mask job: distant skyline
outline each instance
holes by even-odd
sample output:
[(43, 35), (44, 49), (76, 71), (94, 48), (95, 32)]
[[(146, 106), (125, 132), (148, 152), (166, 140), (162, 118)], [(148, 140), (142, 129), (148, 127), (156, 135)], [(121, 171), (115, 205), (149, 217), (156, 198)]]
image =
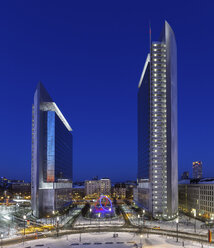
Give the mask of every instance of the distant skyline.
[(96, 1), (90, 2), (60, 1), (18, 1), (2, 2), (0, 10), (0, 30), (1, 34), (0, 47), (0, 80), (1, 88), (0, 103), (1, 107), (0, 138), (1, 160), (0, 175), (9, 178), (30, 180), (31, 160), (31, 112), (33, 95), (37, 84), (40, 80), (56, 102), (73, 129), (74, 155), (74, 180), (80, 180), (89, 179), (95, 176), (104, 177), (110, 177), (113, 181), (130, 179), (135, 180), (137, 176), (137, 93), (140, 77), (149, 46), (149, 21), (151, 22), (152, 40), (158, 40), (159, 31), (165, 20), (169, 22), (175, 33), (177, 45), (178, 65), (178, 157), (179, 179), (183, 171), (189, 171), (192, 177), (192, 162), (199, 160), (203, 162), (203, 176), (214, 176), (213, 157), (214, 124), (213, 99), (214, 86), (213, 81), (213, 63), (214, 47), (209, 44), (214, 44), (213, 19), (213, 11), (214, 3), (208, 3), (197, 1), (154, 1), (150, 2), (110, 1), (106, 4)]

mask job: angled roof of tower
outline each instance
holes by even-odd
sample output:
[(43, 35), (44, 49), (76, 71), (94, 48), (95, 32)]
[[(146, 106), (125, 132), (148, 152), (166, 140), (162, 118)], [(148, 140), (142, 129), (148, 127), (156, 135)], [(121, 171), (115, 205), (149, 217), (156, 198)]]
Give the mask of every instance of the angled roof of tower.
[(40, 80), (39, 83), (37, 85), (36, 91), (38, 91), (40, 98), (39, 96), (40, 102), (53, 102), (52, 98), (50, 96), (44, 86)]
[(166, 42), (166, 33), (167, 31), (171, 33), (173, 36), (175, 41), (175, 37), (173, 29), (171, 27), (167, 21), (165, 20), (161, 33), (159, 41), (162, 42), (162, 41)]
[(72, 131), (72, 129), (71, 127), (65, 118), (56, 104), (52, 99), (45, 88), (43, 84), (42, 84), (40, 80), (36, 88), (35, 97), (37, 92), (38, 100), (40, 103), (40, 109), (44, 111), (54, 111), (66, 127), (69, 130), (67, 131)]

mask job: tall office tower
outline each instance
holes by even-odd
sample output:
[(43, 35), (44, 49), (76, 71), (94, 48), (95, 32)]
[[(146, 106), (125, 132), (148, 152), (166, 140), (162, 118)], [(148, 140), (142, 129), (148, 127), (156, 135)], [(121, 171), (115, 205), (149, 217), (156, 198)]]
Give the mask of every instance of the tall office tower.
[(54, 211), (60, 210), (66, 205), (72, 202), (71, 196), (72, 192), (72, 135), (71, 133), (72, 129), (60, 111), (55, 102), (51, 98), (41, 83), (39, 83), (34, 96), (34, 102), (32, 110), (32, 156), (31, 179), (31, 204), (34, 215), (39, 218), (50, 214)]
[(202, 178), (202, 162), (200, 161), (195, 161), (197, 162), (193, 162), (193, 177), (194, 179), (198, 179)]
[(164, 26), (159, 41), (151, 42), (150, 48), (150, 52), (147, 57), (139, 83), (138, 98), (138, 184), (137, 203), (153, 215), (154, 218), (161, 219), (172, 219), (176, 217), (178, 213), (178, 172), (177, 143), (177, 52), (175, 36), (169, 24), (165, 21)]

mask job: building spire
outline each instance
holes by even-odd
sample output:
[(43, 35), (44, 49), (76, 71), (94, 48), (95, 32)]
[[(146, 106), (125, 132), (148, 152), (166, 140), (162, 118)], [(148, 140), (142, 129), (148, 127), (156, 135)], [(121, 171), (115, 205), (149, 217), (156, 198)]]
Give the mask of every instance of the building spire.
[(151, 21), (149, 21), (149, 45), (151, 51)]

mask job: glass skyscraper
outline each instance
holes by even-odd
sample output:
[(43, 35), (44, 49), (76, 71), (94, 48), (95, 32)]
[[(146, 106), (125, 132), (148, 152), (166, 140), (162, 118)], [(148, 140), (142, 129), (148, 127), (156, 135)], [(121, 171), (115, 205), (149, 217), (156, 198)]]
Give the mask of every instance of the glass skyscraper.
[(137, 196), (135, 200), (138, 204), (152, 214), (153, 217), (159, 219), (172, 219), (176, 217), (178, 212), (178, 177), (177, 138), (177, 52), (175, 36), (173, 31), (166, 20), (159, 41), (151, 42), (150, 51), (147, 57), (139, 83), (138, 98), (138, 181)]
[(72, 164), (73, 156), (72, 152), (73, 148), (72, 140), (71, 127), (70, 126), (55, 103), (51, 98), (42, 84), (39, 82), (34, 97), (34, 103), (32, 109), (32, 157), (31, 180), (31, 202), (33, 213), (38, 218), (43, 217), (55, 211), (59, 210), (68, 204), (72, 202)]

